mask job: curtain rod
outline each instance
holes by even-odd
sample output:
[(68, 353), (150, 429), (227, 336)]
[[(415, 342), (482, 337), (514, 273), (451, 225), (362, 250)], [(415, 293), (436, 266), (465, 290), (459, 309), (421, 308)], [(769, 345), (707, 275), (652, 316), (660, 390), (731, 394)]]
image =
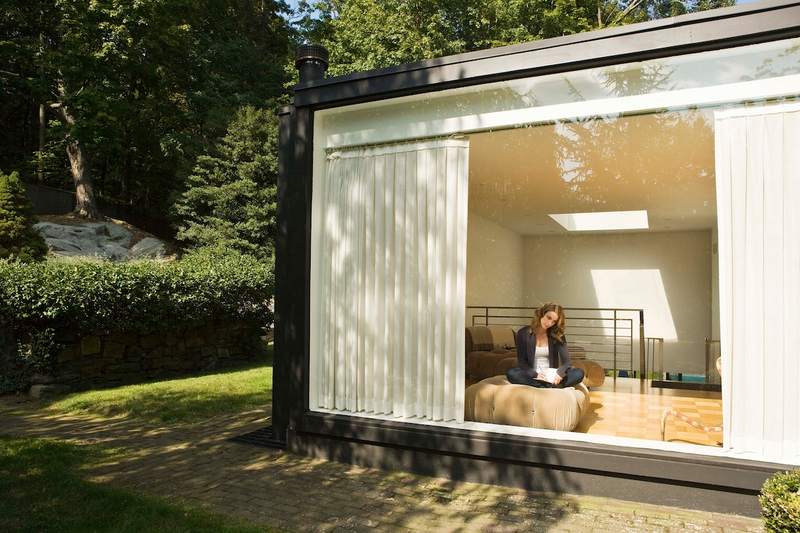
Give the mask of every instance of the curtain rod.
[(465, 139), (469, 136), (459, 133), (443, 136), (434, 136), (409, 138), (398, 141), (389, 141), (377, 143), (344, 145), (330, 148), (325, 148), (325, 153), (328, 154), (343, 151), (359, 149), (376, 148), (401, 145), (406, 144), (410, 144), (424, 141), (428, 142), (440, 140), (460, 140)]

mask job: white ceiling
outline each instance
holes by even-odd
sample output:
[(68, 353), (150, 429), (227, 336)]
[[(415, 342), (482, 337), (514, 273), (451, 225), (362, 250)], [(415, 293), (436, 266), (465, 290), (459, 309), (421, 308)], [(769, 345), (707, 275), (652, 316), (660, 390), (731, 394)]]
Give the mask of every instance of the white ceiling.
[(669, 231), (707, 229), (713, 226), (716, 216), (715, 198), (713, 121), (710, 112), (682, 111), (567, 124), (544, 125), (470, 135), (469, 210), (523, 235), (568, 233), (547, 215), (557, 213), (639, 210), (647, 210), (651, 231)]

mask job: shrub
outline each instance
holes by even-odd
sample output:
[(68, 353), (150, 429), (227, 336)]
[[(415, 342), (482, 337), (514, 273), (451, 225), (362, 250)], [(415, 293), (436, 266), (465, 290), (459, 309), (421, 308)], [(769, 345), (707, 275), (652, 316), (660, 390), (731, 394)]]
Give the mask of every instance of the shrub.
[(26, 195), (25, 189), (16, 172), (6, 175), (0, 171), (0, 258), (15, 258), (25, 262), (43, 259), (47, 252), (47, 248), (43, 239), (33, 228), (34, 219), (31, 205)]
[(59, 349), (58, 341), (104, 332), (131, 333), (157, 333), (183, 328), (194, 328), (216, 322), (244, 322), (261, 326), (272, 325), (272, 312), (269, 305), (273, 294), (273, 268), (270, 262), (232, 252), (204, 249), (186, 256), (183, 260), (168, 263), (148, 261), (117, 263), (86, 261), (24, 263), (0, 259), (0, 329), (0, 337), (16, 340), (13, 353), (0, 354), (0, 392), (24, 388), (33, 372), (46, 373)]
[(783, 472), (775, 474), (764, 483), (759, 498), (766, 529), (770, 531), (783, 532), (793, 532), (800, 531), (800, 469), (789, 472)]
[(166, 263), (147, 261), (124, 263), (78, 262), (47, 262), (27, 264), (0, 260), (0, 311), (19, 338), (26, 338), (29, 332), (51, 328), (60, 333), (88, 334), (103, 331), (158, 332), (180, 327), (195, 327), (213, 321), (243, 321), (267, 326), (273, 319), (268, 305), (273, 293), (272, 265), (250, 257), (234, 253), (205, 252), (191, 255), (180, 261)]

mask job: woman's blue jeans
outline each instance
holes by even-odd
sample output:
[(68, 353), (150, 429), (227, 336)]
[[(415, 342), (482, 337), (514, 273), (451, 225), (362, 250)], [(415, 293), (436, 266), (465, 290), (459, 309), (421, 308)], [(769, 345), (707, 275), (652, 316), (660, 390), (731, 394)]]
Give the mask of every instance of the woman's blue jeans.
[(539, 380), (529, 376), (524, 369), (517, 367), (509, 369), (506, 374), (507, 378), (510, 383), (527, 385), (539, 388), (564, 388), (574, 386), (583, 380), (585, 375), (583, 370), (579, 368), (569, 367), (562, 381), (557, 385), (541, 380)]

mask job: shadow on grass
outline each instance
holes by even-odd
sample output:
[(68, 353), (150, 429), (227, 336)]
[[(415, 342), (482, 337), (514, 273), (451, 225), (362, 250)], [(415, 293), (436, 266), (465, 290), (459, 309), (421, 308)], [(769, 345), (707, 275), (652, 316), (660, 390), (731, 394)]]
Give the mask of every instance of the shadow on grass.
[(157, 424), (184, 423), (197, 422), (218, 415), (267, 408), (272, 404), (272, 366), (271, 361), (236, 369), (214, 372), (210, 374), (130, 385), (113, 388), (74, 393), (45, 402), (40, 406), (57, 413), (90, 414), (104, 416), (126, 416)]
[[(199, 501), (218, 512), (259, 523), (297, 531), (364, 530), (387, 531), (404, 530), (493, 531), (497, 533), (515, 531), (542, 531), (591, 527), (593, 515), (585, 515), (581, 522), (574, 521), (583, 504), (547, 491), (533, 492), (360, 467), (231, 442), (227, 439), (264, 426), (263, 418), (250, 413), (240, 413), (181, 428), (143, 426), (138, 420), (121, 418), (114, 419), (54, 417), (36, 409), (21, 416), (5, 416), (0, 419), (0, 430), (25, 437), (28, 442), (53, 435), (60, 439), (94, 444), (61, 455), (58, 446), (29, 454), (30, 459), (18, 459), (10, 469), (2, 447), (13, 440), (0, 440), (0, 531), (14, 530), (26, 516), (35, 514), (50, 501), (76, 508), (97, 497), (75, 484), (75, 491), (81, 498), (63, 500), (65, 488), (54, 494), (47, 481), (30, 487), (24, 476), (41, 476), (43, 472), (56, 472), (45, 477), (77, 477), (76, 472), (86, 475), (86, 479), (102, 480), (102, 485), (87, 484), (99, 491), (109, 485), (132, 488), (161, 497)], [(139, 522), (127, 529), (112, 521), (114, 528), (104, 529), (83, 521), (72, 527), (69, 516), (56, 524), (64, 531), (101, 530), (182, 531), (188, 529), (203, 531), (201, 527), (172, 526), (167, 519), (157, 518), (167, 526), (150, 527)], [(631, 510), (603, 507), (600, 513), (620, 513), (619, 524), (630, 529), (643, 528)], [(27, 531), (56, 531), (37, 519)], [(59, 459), (63, 466), (51, 467), (49, 458)], [(8, 514), (8, 508), (24, 505), (22, 510)], [(156, 514), (155, 510), (140, 510), (140, 514)], [(89, 454), (100, 445), (99, 456)], [(124, 450), (117, 454), (104, 449)]]
[(0, 531), (73, 532), (96, 531), (131, 532), (149, 531), (236, 532), (265, 531), (235, 519), (169, 503), (153, 498), (89, 482), (80, 477), (80, 470), (90, 465), (114, 459), (118, 452), (42, 439), (0, 437)]

